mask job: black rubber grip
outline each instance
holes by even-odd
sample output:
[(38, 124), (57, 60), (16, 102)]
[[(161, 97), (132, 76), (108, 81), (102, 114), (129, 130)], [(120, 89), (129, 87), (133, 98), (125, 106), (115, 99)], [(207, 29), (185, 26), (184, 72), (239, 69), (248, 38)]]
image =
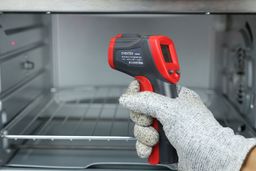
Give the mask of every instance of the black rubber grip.
[[(178, 156), (176, 150), (170, 143), (164, 132), (162, 124), (158, 121), (159, 129), (159, 144), (160, 150), (159, 148), (160, 154), (160, 163), (163, 164), (170, 164), (177, 163), (178, 161)], [(175, 98), (178, 97), (177, 87), (175, 84), (171, 84), (167, 82), (159, 81), (161, 80), (154, 80), (150, 79), (152, 86), (153, 84), (154, 92), (155, 92), (162, 95), (167, 96), (171, 98)]]

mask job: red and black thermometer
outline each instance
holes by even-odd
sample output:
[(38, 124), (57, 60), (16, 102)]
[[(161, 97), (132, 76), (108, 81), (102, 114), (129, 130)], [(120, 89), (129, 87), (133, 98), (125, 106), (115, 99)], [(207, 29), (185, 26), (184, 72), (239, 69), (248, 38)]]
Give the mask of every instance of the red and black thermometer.
[[(152, 91), (173, 98), (178, 97), (176, 84), (180, 78), (180, 69), (176, 52), (173, 41), (169, 38), (165, 36), (159, 35), (142, 36), (137, 34), (118, 34), (110, 40), (108, 52), (108, 60), (109, 64), (113, 69), (118, 70), (127, 74), (133, 77), (139, 81), (140, 85), (140, 91)], [(152, 164), (170, 164), (177, 163), (178, 159), (176, 151), (172, 145), (169, 142), (163, 130), (161, 123), (154, 119), (153, 123), (153, 127), (159, 132), (159, 141), (153, 148), (153, 150), (148, 160)]]

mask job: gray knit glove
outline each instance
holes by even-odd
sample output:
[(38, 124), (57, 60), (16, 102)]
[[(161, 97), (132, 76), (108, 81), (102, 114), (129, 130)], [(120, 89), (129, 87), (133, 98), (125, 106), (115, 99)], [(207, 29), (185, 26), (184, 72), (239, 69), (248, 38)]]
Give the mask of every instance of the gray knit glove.
[[(151, 127), (149, 127), (152, 121), (151, 116), (158, 119), (162, 124), (165, 132), (170, 142), (176, 149), (179, 157), (178, 170), (185, 171), (239, 171), (248, 153), (256, 144), (256, 139), (247, 139), (239, 135), (235, 135), (231, 129), (222, 127), (215, 119), (211, 112), (203, 103), (198, 95), (194, 92), (184, 87), (181, 88), (178, 98), (173, 99), (151, 92), (139, 92), (139, 85), (137, 81), (133, 81), (130, 85), (126, 93), (122, 95), (119, 101), (125, 107), (132, 111), (131, 118), (136, 124), (134, 129), (135, 137), (139, 140), (136, 144), (136, 148), (139, 156), (146, 157), (151, 153), (151, 147), (158, 141), (158, 133)], [(142, 113), (147, 115), (140, 114)]]

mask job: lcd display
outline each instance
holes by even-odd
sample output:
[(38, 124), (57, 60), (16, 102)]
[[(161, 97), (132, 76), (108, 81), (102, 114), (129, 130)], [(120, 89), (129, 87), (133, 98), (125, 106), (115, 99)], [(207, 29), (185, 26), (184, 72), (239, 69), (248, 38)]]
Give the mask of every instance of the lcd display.
[(170, 55), (169, 46), (167, 45), (161, 45), (161, 48), (162, 52), (165, 62), (170, 63), (172, 62), (171, 53)]

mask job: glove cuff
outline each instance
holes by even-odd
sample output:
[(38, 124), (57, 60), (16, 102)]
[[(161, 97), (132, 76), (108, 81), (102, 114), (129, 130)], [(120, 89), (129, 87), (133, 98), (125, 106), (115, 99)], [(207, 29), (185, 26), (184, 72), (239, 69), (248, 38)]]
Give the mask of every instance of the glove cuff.
[(256, 145), (256, 139), (247, 139), (239, 135), (235, 135), (232, 141), (233, 144), (228, 147), (228, 149), (229, 147), (232, 153), (233, 151), (232, 157), (228, 158), (227, 163), (227, 171), (239, 171), (241, 168), (246, 158), (249, 153)]
[(251, 149), (256, 146), (256, 139), (247, 139), (239, 135), (231, 135), (223, 137), (216, 139), (216, 137), (206, 136), (201, 134), (191, 137), (190, 141), (182, 145), (184, 146), (179, 146), (178, 152), (179, 160), (179, 170), (193, 171), (196, 170), (221, 171), (239, 171), (241, 168), (243, 163)]

